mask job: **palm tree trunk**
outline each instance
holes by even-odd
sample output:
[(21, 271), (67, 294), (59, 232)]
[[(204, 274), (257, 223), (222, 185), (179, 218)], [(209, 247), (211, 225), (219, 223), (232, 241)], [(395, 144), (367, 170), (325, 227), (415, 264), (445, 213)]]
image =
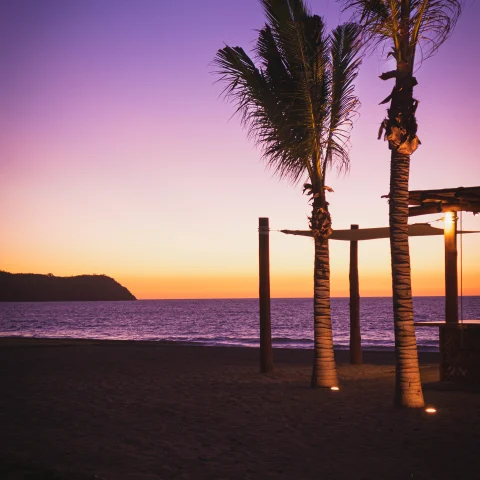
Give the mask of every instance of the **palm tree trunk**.
[[(315, 255), (314, 270), (314, 362), (311, 383), (312, 387), (324, 387), (329, 388), (333, 386), (338, 386), (338, 379), (334, 355), (332, 330), (331, 319), (330, 296), (330, 269), (328, 236), (322, 235), (314, 234)], [(323, 199), (315, 200), (312, 215), (312, 219), (318, 218), (323, 216), (318, 214), (319, 210), (328, 214), (328, 223), (330, 218)], [(312, 229), (315, 234), (315, 228), (326, 231), (319, 224), (312, 220)], [(327, 230), (331, 232), (329, 223)], [(322, 207), (318, 207), (319, 203)]]
[(396, 370), (395, 405), (401, 407), (423, 407), (424, 403), (420, 375), (414, 323), (410, 270), (410, 262), (408, 238), (408, 188), (410, 156), (405, 154), (398, 153), (398, 149), (392, 149), (391, 162), (390, 192), (389, 215), (392, 276), (395, 337)]

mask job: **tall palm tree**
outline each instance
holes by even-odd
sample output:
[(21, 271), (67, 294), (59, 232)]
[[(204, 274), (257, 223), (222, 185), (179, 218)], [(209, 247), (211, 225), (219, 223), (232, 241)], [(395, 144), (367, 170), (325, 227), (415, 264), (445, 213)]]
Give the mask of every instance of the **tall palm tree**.
[(419, 370), (417, 347), (414, 327), (408, 237), (408, 190), (410, 157), (420, 143), (417, 134), (417, 125), (415, 114), (418, 103), (413, 96), (413, 88), (418, 82), (413, 75), (417, 49), (426, 58), (432, 55), (449, 36), (461, 11), (459, 0), (343, 0), (344, 6), (354, 11), (354, 18), (361, 24), (366, 43), (375, 46), (382, 44), (391, 47), (388, 56), (392, 56), (396, 63), (396, 69), (380, 75), (381, 80), (395, 79), (395, 85), (391, 93), (381, 104), (390, 103), (386, 119), (382, 123), (379, 134), (379, 139), (383, 132), (391, 151), (391, 161), (389, 207), (389, 215), (396, 359), (395, 405), (407, 407), (424, 407), (424, 402)]
[(305, 188), (313, 199), (310, 227), (313, 231), (315, 250), (314, 277), (314, 365), (312, 377), (312, 387), (330, 387), (338, 384), (333, 347), (330, 304), (330, 278), (328, 237), (331, 232), (331, 220), (325, 195), (325, 171), (334, 165), (342, 169), (349, 168), (348, 141), (353, 117), (359, 104), (353, 85), (360, 64), (359, 53), (359, 30), (355, 24), (343, 24), (327, 34), (324, 22), (319, 16), (310, 14), (304, 0), (260, 0), (267, 20), (264, 28), (260, 30), (255, 49), (257, 65), (241, 48), (227, 46), (217, 52), (214, 61), (220, 80), (226, 83), (224, 95), (236, 104), (236, 109), (249, 133), (261, 147), (264, 158), (275, 173), (290, 180), (295, 184), (301, 179), (309, 178)]

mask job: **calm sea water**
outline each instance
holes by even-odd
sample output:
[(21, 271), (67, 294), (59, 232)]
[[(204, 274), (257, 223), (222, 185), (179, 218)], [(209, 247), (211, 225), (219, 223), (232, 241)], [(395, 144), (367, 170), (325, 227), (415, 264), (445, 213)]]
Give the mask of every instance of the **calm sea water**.
[[(0, 336), (10, 336), (105, 339), (162, 340), (209, 345), (248, 346), (259, 346), (259, 311), (257, 299), (230, 299), (226, 300), (144, 300), (128, 302), (56, 302), (34, 303), (0, 303)], [(313, 347), (313, 303), (311, 299), (272, 299), (271, 307), (273, 344), (277, 347), (308, 348)], [(365, 348), (376, 349), (393, 348), (394, 343), (392, 302), (390, 298), (361, 298), (361, 325), (362, 343)], [(348, 349), (349, 337), (349, 298), (333, 298), (331, 303), (335, 346)], [(415, 320), (437, 320), (444, 318), (444, 297), (415, 297), (414, 302)], [(417, 328), (417, 341), (422, 350), (436, 350), (438, 346), (438, 335), (437, 328)], [(480, 319), (480, 297), (463, 297), (463, 319)]]

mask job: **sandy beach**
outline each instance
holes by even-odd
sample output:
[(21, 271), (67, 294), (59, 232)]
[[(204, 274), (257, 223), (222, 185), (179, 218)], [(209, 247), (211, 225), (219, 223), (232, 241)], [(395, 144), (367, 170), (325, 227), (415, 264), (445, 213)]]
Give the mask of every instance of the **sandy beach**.
[(472, 479), (478, 478), (478, 446), (480, 439), (480, 396), (478, 392), (438, 385), (438, 353), (421, 354), (421, 370), (426, 402), (435, 405), (439, 412), (432, 416), (421, 410), (400, 410), (393, 407), (394, 366), (392, 352), (364, 352), (364, 366), (348, 365), (348, 352), (337, 352), (341, 391), (309, 388), (312, 352), (305, 350), (275, 350), (275, 372), (267, 375), (260, 375), (258, 365), (259, 349), (184, 346), (151, 342), (11, 339), (3, 337), (0, 341), (0, 432), (0, 479), (70, 479), (139, 480), (170, 479)]

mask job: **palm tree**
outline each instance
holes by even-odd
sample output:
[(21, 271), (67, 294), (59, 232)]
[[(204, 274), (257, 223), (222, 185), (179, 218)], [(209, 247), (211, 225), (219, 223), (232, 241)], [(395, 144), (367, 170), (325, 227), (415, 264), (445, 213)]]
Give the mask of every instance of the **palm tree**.
[(417, 49), (423, 54), (423, 58), (430, 57), (449, 36), (461, 11), (459, 0), (343, 0), (346, 9), (353, 9), (355, 18), (362, 27), (366, 43), (375, 47), (380, 44), (391, 46), (388, 56), (392, 56), (396, 63), (396, 69), (380, 75), (381, 80), (395, 79), (395, 85), (391, 93), (381, 104), (390, 103), (386, 119), (382, 123), (379, 134), (379, 139), (383, 132), (391, 151), (391, 162), (389, 204), (389, 217), (394, 315), (396, 366), (395, 405), (407, 407), (424, 407), (424, 402), (419, 370), (417, 347), (414, 327), (408, 237), (408, 190), (410, 157), (420, 143), (417, 134), (417, 125), (415, 114), (418, 103), (413, 96), (413, 89), (417, 82), (413, 74)]
[(224, 96), (234, 102), (243, 124), (262, 149), (263, 156), (275, 173), (295, 184), (302, 178), (309, 178), (304, 188), (312, 195), (313, 203), (310, 224), (314, 238), (315, 252), (314, 275), (314, 365), (312, 377), (312, 387), (332, 387), (338, 384), (333, 347), (330, 305), (330, 276), (328, 238), (331, 232), (331, 220), (325, 195), (325, 173), (334, 164), (341, 170), (349, 167), (348, 142), (353, 117), (359, 104), (354, 92), (353, 82), (357, 75), (359, 64), (359, 28), (351, 23), (339, 26), (328, 35), (323, 21), (319, 16), (310, 14), (304, 0), (260, 0), (267, 20), (266, 26), (260, 30), (255, 49), (257, 65), (241, 48), (227, 46), (217, 52), (214, 61), (220, 80), (225, 82)]

